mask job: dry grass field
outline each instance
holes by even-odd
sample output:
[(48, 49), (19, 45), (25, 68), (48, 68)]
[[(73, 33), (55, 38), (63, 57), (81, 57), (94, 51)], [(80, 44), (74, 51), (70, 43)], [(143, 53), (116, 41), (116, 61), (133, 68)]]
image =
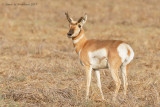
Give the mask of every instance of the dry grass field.
[[(100, 106), (113, 107), (156, 107), (160, 106), (160, 0), (80, 0), (31, 0), (0, 0), (0, 107), (56, 107), (63, 106), (67, 107), (72, 106), (79, 106), (96, 107)], [(96, 84), (96, 79), (93, 72), (90, 95), (90, 99), (87, 103), (85, 100), (85, 95), (86, 81), (84, 68), (80, 63), (77, 55), (73, 47), (72, 40), (68, 39), (67, 35), (66, 35), (69, 29), (67, 20), (64, 14), (67, 10), (73, 18), (77, 19), (85, 13), (88, 13), (88, 19), (86, 24), (84, 25), (85, 33), (88, 38), (101, 39), (107, 39), (122, 40), (128, 42), (132, 47), (135, 53), (134, 59), (130, 65), (128, 73), (128, 93), (126, 97), (123, 94), (123, 87), (121, 86), (116, 102), (112, 101), (113, 94), (115, 87), (115, 85), (109, 70), (100, 70), (105, 72), (105, 76), (101, 71), (102, 90), (103, 90), (106, 101), (101, 101), (100, 93)], [(30, 5), (22, 5), (22, 3), (27, 3)]]

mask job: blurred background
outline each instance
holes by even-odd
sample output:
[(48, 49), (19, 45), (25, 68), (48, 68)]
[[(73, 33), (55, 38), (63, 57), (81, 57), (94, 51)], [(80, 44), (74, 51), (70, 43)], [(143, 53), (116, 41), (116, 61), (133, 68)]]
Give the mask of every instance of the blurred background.
[[(160, 91), (160, 11), (160, 0), (79, 0), (81, 1), (75, 0), (33, 0), (0, 0), (0, 100), (0, 106), (69, 106), (160, 106), (159, 89)], [(64, 13), (68, 11), (73, 20), (77, 20), (87, 12), (88, 19), (84, 27), (85, 33), (88, 39), (94, 38), (95, 39), (107, 39), (122, 40), (130, 44), (135, 53), (135, 57), (130, 66), (128, 73), (128, 80), (129, 84), (128, 89), (128, 94), (125, 98), (123, 91), (122, 83), (116, 103), (112, 103), (112, 97), (115, 87), (114, 83), (109, 70), (102, 70), (106, 74), (101, 73), (102, 88), (106, 101), (101, 101), (100, 93), (97, 86), (95, 77), (93, 72), (90, 96), (91, 100), (87, 102), (84, 100), (85, 96), (85, 74), (84, 69), (81, 65), (72, 44), (72, 40), (68, 39), (66, 35), (69, 29), (69, 24)], [(119, 72), (121, 78), (121, 71), (120, 73)]]

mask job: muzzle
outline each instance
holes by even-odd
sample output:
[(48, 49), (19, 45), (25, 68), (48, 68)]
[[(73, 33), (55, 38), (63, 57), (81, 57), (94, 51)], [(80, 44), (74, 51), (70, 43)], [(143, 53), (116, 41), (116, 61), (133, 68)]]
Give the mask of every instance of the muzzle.
[(67, 36), (70, 37), (73, 35), (69, 32), (68, 34), (67, 32)]

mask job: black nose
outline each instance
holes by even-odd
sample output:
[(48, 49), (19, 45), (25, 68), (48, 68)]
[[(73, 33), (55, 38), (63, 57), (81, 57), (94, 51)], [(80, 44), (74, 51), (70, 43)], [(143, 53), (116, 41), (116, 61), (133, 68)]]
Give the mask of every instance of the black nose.
[(73, 35), (71, 33), (67, 33), (68, 37), (69, 36)]

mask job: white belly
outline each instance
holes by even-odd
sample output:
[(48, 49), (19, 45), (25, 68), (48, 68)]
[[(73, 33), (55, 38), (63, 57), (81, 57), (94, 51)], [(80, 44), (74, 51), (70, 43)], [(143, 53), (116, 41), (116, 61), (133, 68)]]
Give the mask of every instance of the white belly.
[(89, 57), (90, 63), (93, 69), (100, 69), (107, 68), (108, 67), (108, 63), (107, 58), (108, 60), (107, 56), (107, 52), (105, 48), (101, 49), (91, 52), (88, 53)]

